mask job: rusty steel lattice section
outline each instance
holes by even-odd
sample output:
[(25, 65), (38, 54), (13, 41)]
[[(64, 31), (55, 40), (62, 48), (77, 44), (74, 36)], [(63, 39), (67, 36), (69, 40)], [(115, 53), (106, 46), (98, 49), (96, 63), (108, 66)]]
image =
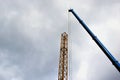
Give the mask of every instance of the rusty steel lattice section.
[(68, 35), (65, 31), (62, 35), (61, 33), (61, 38), (60, 51), (59, 65), (58, 79), (59, 80), (68, 80)]

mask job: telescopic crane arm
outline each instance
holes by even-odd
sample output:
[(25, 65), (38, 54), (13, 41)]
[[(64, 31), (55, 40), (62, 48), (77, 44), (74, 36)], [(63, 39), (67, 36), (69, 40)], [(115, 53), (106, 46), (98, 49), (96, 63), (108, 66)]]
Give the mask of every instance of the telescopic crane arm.
[(101, 42), (93, 33), (88, 27), (80, 18), (74, 11), (73, 9), (69, 9), (68, 11), (72, 13), (83, 27), (88, 33), (96, 43), (99, 47), (105, 54), (116, 68), (120, 73), (120, 64), (112, 55), (107, 49)]

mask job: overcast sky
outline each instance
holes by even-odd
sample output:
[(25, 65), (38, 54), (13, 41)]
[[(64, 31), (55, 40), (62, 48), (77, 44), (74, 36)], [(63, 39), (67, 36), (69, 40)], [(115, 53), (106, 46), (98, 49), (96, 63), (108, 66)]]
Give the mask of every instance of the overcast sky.
[[(104, 54), (94, 42), (78, 22), (72, 14), (68, 14), (67, 10), (72, 7), (78, 15), (82, 18), (89, 27), (105, 45), (116, 59), (120, 62), (120, 36), (119, 38), (120, 32), (120, 1), (118, 0), (62, 0), (0, 0), (0, 80), (58, 80), (58, 67), (60, 51), (60, 37), (61, 33), (65, 32), (69, 32), (69, 67), (70, 71), (69, 76), (70, 80), (120, 80), (120, 74)], [(69, 29), (67, 28), (69, 23)]]

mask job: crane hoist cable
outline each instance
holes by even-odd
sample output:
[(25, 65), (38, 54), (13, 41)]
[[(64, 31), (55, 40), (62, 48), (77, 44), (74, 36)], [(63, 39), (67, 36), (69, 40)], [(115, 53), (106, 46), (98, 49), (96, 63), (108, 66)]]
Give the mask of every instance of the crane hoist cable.
[(68, 37), (68, 49), (69, 47), (68, 51), (68, 55), (69, 59), (68, 57), (69, 64), (68, 65), (69, 69), (68, 72), (69, 76), (69, 80), (72, 80), (72, 43), (71, 39), (72, 41), (71, 36), (71, 25), (70, 21), (71, 23), (70, 18), (70, 14), (71, 13), (67, 12), (67, 23)]

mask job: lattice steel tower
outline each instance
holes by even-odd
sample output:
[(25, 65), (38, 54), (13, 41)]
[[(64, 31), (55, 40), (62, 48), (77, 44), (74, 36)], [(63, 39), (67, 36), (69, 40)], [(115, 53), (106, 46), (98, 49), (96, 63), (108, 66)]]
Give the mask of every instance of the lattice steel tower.
[(68, 80), (68, 35), (65, 31), (62, 35), (61, 33), (61, 38), (60, 51), (59, 65), (58, 79), (59, 80)]

